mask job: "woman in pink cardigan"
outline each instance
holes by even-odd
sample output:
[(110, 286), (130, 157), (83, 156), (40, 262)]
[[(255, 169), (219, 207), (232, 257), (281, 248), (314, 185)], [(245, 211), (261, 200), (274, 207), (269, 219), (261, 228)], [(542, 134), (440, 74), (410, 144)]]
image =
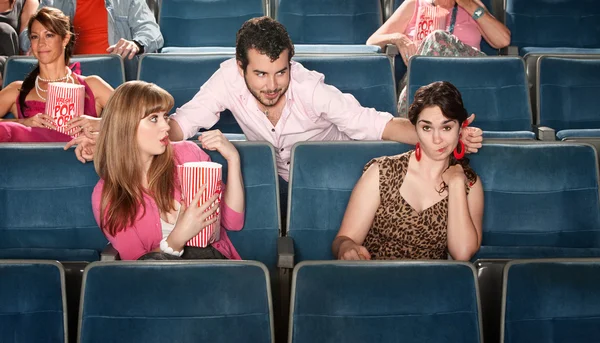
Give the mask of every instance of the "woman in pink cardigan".
[[(103, 121), (96, 148), (94, 166), (101, 179), (96, 186), (92, 195), (93, 211), (99, 226), (120, 255), (122, 260), (149, 259), (241, 259), (228, 237), (225, 230), (240, 231), (244, 223), (244, 192), (239, 155), (236, 149), (218, 130), (205, 132), (201, 139), (203, 149), (218, 151), (227, 160), (228, 166), (227, 188), (222, 197), (223, 204), (216, 193), (200, 206), (185, 207), (176, 172), (176, 166), (187, 162), (210, 161), (209, 156), (193, 142), (185, 141), (172, 144), (168, 138), (168, 114), (174, 103), (172, 96), (156, 85), (140, 81), (132, 81), (119, 86), (109, 100), (103, 114)], [(204, 248), (184, 246), (187, 242), (216, 219), (208, 219), (219, 208), (221, 215), (221, 226), (219, 240)], [(202, 187), (193, 200), (193, 204), (199, 204)]]

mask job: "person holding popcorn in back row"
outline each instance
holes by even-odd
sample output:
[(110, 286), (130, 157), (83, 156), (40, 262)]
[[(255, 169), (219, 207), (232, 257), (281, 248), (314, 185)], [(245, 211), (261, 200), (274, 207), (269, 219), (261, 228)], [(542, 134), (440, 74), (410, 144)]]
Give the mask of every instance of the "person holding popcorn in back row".
[(0, 142), (68, 142), (73, 138), (69, 135), (57, 131), (57, 124), (52, 116), (45, 111), (48, 97), (48, 85), (53, 82), (60, 82), (85, 86), (85, 95), (83, 109), (84, 115), (71, 119), (67, 124), (65, 129), (72, 135), (82, 134), (88, 135), (98, 131), (100, 126), (100, 115), (114, 89), (98, 76), (82, 76), (68, 67), (70, 58), (73, 50), (74, 36), (70, 29), (70, 19), (59, 10), (51, 8), (42, 8), (33, 15), (28, 25), (32, 49), (32, 53), (38, 61), (36, 68), (22, 81), (13, 82), (0, 92), (0, 118), (5, 116), (9, 112), (14, 113), (17, 119), (0, 119)]

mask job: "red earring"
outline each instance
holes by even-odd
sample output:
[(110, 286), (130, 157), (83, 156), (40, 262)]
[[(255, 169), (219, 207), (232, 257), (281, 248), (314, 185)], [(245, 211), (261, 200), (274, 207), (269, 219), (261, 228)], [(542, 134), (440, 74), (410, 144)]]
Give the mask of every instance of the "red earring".
[(421, 157), (421, 151), (420, 144), (421, 143), (417, 142), (415, 148), (415, 156), (417, 161), (420, 161)]
[[(459, 141), (457, 147), (454, 149), (453, 154), (456, 159), (459, 160), (463, 158), (465, 154), (465, 146), (463, 142), (459, 138)], [(460, 148), (460, 153), (459, 150), (459, 146)]]

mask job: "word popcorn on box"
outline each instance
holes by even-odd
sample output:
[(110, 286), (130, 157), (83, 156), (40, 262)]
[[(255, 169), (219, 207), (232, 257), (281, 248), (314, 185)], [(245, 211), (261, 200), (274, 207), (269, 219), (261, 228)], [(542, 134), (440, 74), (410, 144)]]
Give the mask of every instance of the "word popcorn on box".
[(85, 92), (85, 87), (81, 85), (59, 82), (53, 82), (48, 84), (48, 96), (46, 102), (45, 112), (52, 117), (56, 126), (56, 130), (62, 133), (76, 138), (80, 133), (74, 133), (78, 128), (72, 128), (68, 133), (66, 127), (69, 121), (79, 116), (83, 115)]

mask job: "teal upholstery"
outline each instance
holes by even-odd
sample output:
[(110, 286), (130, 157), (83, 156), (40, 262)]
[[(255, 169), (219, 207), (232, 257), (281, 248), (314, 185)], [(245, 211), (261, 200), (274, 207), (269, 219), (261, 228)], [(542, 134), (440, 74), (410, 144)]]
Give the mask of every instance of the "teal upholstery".
[(91, 194), (99, 178), (92, 163), (83, 164), (76, 159), (73, 150), (63, 151), (64, 144), (0, 144), (0, 199), (5, 199), (0, 207), (0, 258), (25, 259), (48, 259), (64, 261), (94, 261), (99, 259), (100, 253), (108, 242), (98, 227), (92, 214)]
[(0, 342), (37, 342), (62, 343), (67, 341), (65, 281), (64, 271), (60, 263), (49, 261), (34, 261), (0, 260)]
[(380, 0), (347, 0), (343, 1), (333, 0), (279, 0), (276, 19), (285, 26), (294, 44), (365, 44), (370, 35), (382, 25), (383, 14)]
[[(550, 127), (556, 130), (561, 139), (569, 139), (573, 133), (576, 136), (586, 135), (594, 137), (600, 137), (597, 132), (600, 127), (600, 96), (600, 56), (595, 59), (584, 59), (549, 57), (542, 56), (538, 62), (538, 80), (537, 87), (540, 125)], [(584, 133), (577, 133), (578, 130), (584, 130)]]
[(336, 87), (342, 92), (352, 94), (362, 106), (375, 108), (377, 110), (396, 114), (396, 93), (391, 63), (385, 55), (379, 54), (371, 54), (369, 55), (343, 55), (315, 56), (307, 55), (297, 56), (293, 59), (308, 69), (317, 71), (325, 75), (325, 82)]
[[(73, 63), (79, 62), (81, 66), (81, 72), (83, 76), (95, 75), (99, 76), (110, 85), (115, 88), (125, 82), (125, 78), (124, 65), (122, 60), (119, 56), (112, 54), (104, 55), (77, 55), (72, 57), (70, 62)], [(37, 60), (33, 57), (13, 56), (8, 59), (6, 66), (6, 73), (4, 76), (3, 85), (5, 86), (14, 81), (22, 81), (28, 73), (32, 71), (37, 63)]]
[(411, 343), (434, 342), (453, 342), (476, 343), (481, 342), (481, 325), (479, 313), (478, 292), (474, 267), (467, 263), (437, 261), (433, 262), (368, 261), (352, 262), (345, 261), (325, 262), (302, 262), (294, 271), (291, 311), (290, 343), (335, 342), (361, 343), (366, 342), (396, 342)]
[[(175, 103), (172, 111), (190, 101), (199, 90), (202, 85), (219, 69), (221, 63), (228, 59), (233, 57), (233, 55), (221, 54), (199, 55), (187, 54), (148, 54), (141, 57), (138, 79), (141, 80), (154, 83), (168, 91), (174, 97)], [(204, 129), (218, 129), (225, 133), (243, 133), (237, 122), (229, 110), (221, 112), (219, 121), (211, 128)]]
[[(511, 32), (511, 45), (519, 47), (521, 56), (534, 51), (526, 48), (563, 48), (600, 49), (600, 3), (594, 0), (559, 1), (555, 0), (506, 0), (505, 5), (506, 16), (505, 21), (506, 25)], [(575, 53), (573, 49), (568, 53)]]
[(165, 41), (164, 47), (206, 47), (235, 46), (235, 38), (237, 32), (244, 22), (251, 18), (264, 16), (263, 0), (162, 0), (159, 15), (159, 25)]
[(600, 335), (600, 259), (561, 259), (559, 260), (527, 260), (510, 262), (506, 267), (504, 273), (502, 343), (526, 342), (531, 343), (588, 343), (597, 342)]
[(600, 256), (600, 224), (598, 182), (598, 164), (594, 147), (583, 144), (554, 142), (556, 143), (520, 144), (484, 144), (477, 154), (469, 156), (471, 165), (481, 179), (485, 196), (482, 242), (481, 249), (472, 260), (484, 258), (502, 258), (507, 259), (561, 257), (589, 257)]
[(363, 166), (373, 158), (388, 155), (396, 155), (410, 150), (412, 146), (389, 142), (305, 142), (296, 144), (292, 152), (292, 159), (290, 179), (290, 200), (288, 206), (288, 223), (287, 236), (293, 238), (296, 263), (306, 260), (328, 260), (333, 258), (331, 251), (331, 244), (339, 229), (351, 193), (356, 183), (362, 174)]
[[(316, 44), (296, 44), (294, 48), (296, 55), (303, 54), (368, 54), (381, 52), (381, 48), (378, 46), (364, 45), (338, 45)], [(235, 47), (166, 47), (162, 49), (162, 53), (208, 53), (231, 54), (235, 54)]]
[(216, 341), (221, 342), (274, 343), (271, 292), (268, 271), (262, 263), (248, 261), (207, 261), (152, 262), (146, 261), (125, 262), (121, 261), (92, 263), (86, 269), (84, 275), (80, 318), (79, 343), (126, 342), (130, 343), (187, 342), (203, 342)]
[[(277, 174), (275, 164), (274, 149), (270, 144), (262, 142), (233, 142), (240, 155), (245, 194), (245, 221), (243, 229), (237, 232), (229, 231), (228, 235), (242, 259), (259, 261), (266, 265), (271, 271), (275, 271), (277, 259), (277, 240), (280, 235), (280, 218)], [(210, 156), (212, 161), (223, 164), (223, 180), (227, 180), (227, 163), (218, 152), (206, 151)]]

